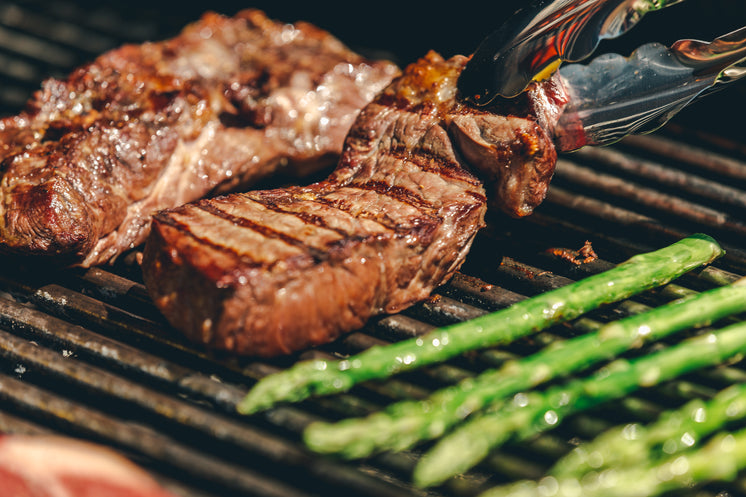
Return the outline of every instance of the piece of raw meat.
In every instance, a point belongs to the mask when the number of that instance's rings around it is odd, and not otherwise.
[[[165,490],[145,471],[127,459],[111,450],[95,444],[71,438],[54,436],[0,435],[0,494],[6,497],[176,497],[171,493]]]

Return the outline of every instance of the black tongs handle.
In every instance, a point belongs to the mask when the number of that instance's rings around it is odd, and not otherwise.
[[[464,97],[476,105],[486,105],[498,96],[510,98],[522,92],[531,81],[547,77],[556,70],[561,62],[576,62],[591,55],[602,39],[613,38],[625,33],[648,12],[679,3],[684,0],[534,0],[530,5],[520,10],[501,27],[482,42],[467,65],[459,80],[459,89]]]

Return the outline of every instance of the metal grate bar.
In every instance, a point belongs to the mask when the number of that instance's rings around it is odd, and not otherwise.
[[[608,241],[613,244],[612,238],[629,247],[637,247],[641,251],[651,250],[655,245],[673,242],[693,232],[685,227],[677,227],[648,215],[613,205],[603,200],[568,191],[555,184],[547,196],[545,203],[538,215],[529,220],[527,224],[534,226],[539,222],[543,226],[557,225],[579,234],[585,233],[586,238],[591,238],[595,241]],[[746,272],[746,253],[735,245],[731,243],[723,243],[727,251],[725,257],[718,263],[733,271]],[[704,229],[705,234],[713,231]],[[717,237],[717,233],[712,234]]]
[[[29,10],[12,3],[7,3],[0,6],[0,24],[14,30],[18,33],[27,34],[55,46],[56,51],[65,46],[73,52],[69,61],[74,63],[87,55],[91,58],[121,43],[121,39],[85,28],[78,22],[72,22],[39,14],[38,11]],[[40,57],[41,52],[24,51],[35,57]],[[59,65],[66,61],[54,61],[55,64]],[[71,66],[69,64],[61,66],[66,69]]]
[[[54,303],[38,310],[7,300],[0,309],[0,315],[6,316],[0,324],[20,336],[2,336],[6,342],[5,363],[24,366],[24,384],[34,383],[32,376],[41,373],[45,383],[52,381],[86,386],[86,398],[103,396],[116,405],[124,403],[131,409],[146,413],[146,420],[155,415],[157,429],[180,434],[172,438],[192,440],[195,431],[215,443],[219,442],[255,453],[265,449],[254,447],[256,433],[241,422],[232,421],[208,409],[173,399],[167,392],[174,389],[193,398],[207,400],[227,413],[239,397],[239,388],[220,383],[177,362],[167,361],[144,351],[130,366],[128,356],[142,349],[116,343],[112,337],[102,337],[65,321],[83,322],[88,321],[96,327],[104,322],[105,333],[114,326],[119,311],[112,311],[113,307],[59,285],[44,285],[38,290],[27,283],[12,289],[25,291],[17,297],[35,299],[36,304]],[[294,436],[311,420],[318,416],[337,418],[343,415],[366,413],[393,399],[422,396],[427,390],[413,390],[404,380],[399,387],[395,381],[359,389],[352,395],[303,403],[299,408],[282,408],[273,410],[254,422],[269,423],[266,427]],[[516,289],[527,289],[534,293],[567,284],[567,277],[505,258],[498,268],[500,284],[487,284],[477,278],[460,275],[447,287],[452,294],[464,293],[476,295],[483,301],[492,301],[489,307],[498,307],[524,297]],[[547,459],[570,448],[564,440],[551,437],[540,437],[537,448],[523,447],[528,455],[500,451],[479,471],[466,478],[472,490],[496,474],[509,478],[515,464],[529,457],[522,467],[540,469],[530,458],[540,456]],[[88,275],[68,277],[69,281],[90,284],[94,281],[102,284],[100,294],[116,300],[128,297],[140,299],[142,290],[139,284],[101,270],[95,270]],[[412,314],[440,320],[461,319],[484,311],[449,297],[435,297]],[[380,478],[380,471],[392,473],[404,481],[415,459],[406,455],[378,456],[370,470]],[[382,319],[374,328],[409,328],[420,334],[432,328],[432,324],[402,315]],[[365,348],[378,339],[363,332],[350,335],[344,348]],[[135,384],[112,373],[100,370],[101,366],[110,367],[136,380],[152,374],[159,382],[147,387]],[[244,366],[245,380],[271,372],[273,368],[252,362]],[[452,382],[475,371],[457,368],[458,374],[436,375],[437,384]],[[58,349],[74,351],[71,358],[51,349],[41,353],[38,345],[30,345],[29,339],[42,344],[48,342]],[[90,317],[91,313],[79,315],[76,306],[86,309],[105,309],[105,317]],[[215,425],[229,433],[231,440],[222,439],[209,432]],[[22,400],[9,396],[14,410],[24,410]],[[172,416],[188,420],[173,427],[166,423]],[[83,432],[87,424],[80,420],[75,426],[75,432]],[[456,495],[468,495],[460,482]],[[283,454],[270,461],[284,461],[288,453]],[[143,448],[129,446],[128,450],[143,453]],[[122,326],[128,329],[132,326],[128,317]],[[600,262],[595,269],[600,270],[609,265]],[[57,314],[60,318],[49,318],[48,311]],[[153,390],[160,383],[163,394]],[[229,368],[233,374],[238,374],[239,368]],[[449,484],[445,491],[456,492]],[[292,465],[292,457],[283,466]],[[75,405],[76,400],[62,399]],[[155,466],[164,464],[156,458]],[[260,431],[259,438],[269,436]],[[378,397],[370,397],[371,389]],[[365,404],[372,398],[375,404]],[[363,395],[362,403],[356,395]],[[171,380],[177,386],[169,387]]]
[[[221,484],[237,490],[272,497],[309,495],[254,474],[250,469],[235,467],[229,462],[203,456],[186,448],[177,441],[131,421],[118,420],[110,414],[81,406],[55,394],[8,376],[0,376],[0,401],[26,416],[40,418],[42,422],[54,424],[66,434],[72,433],[134,452],[141,457],[147,456],[150,461],[163,461],[175,467],[172,471],[182,471],[187,478],[197,476],[207,479],[215,485]]]
[[[98,55],[125,43],[159,39],[166,36],[165,22],[159,25],[155,20],[161,18],[154,7],[129,11],[129,16],[125,16],[112,4],[86,6],[65,2],[18,0],[0,5],[0,80],[2,87],[0,94],[0,115],[16,114],[40,86],[42,80],[51,77],[64,77],[74,68],[92,60]],[[189,20],[185,19],[179,24],[179,28]],[[175,26],[171,30],[174,35],[177,30]]]
[[[746,367],[739,363],[703,371],[573,417],[556,431],[496,451],[478,468],[431,491],[416,490],[407,482],[423,448],[346,463],[308,453],[301,443],[300,432],[313,420],[365,415],[399,399],[421,398],[434,390],[566,338],[595,329],[603,323],[676,298],[689,289],[700,290],[732,281],[746,272],[745,236],[746,148],[718,137],[677,138],[666,136],[631,137],[613,148],[583,151],[563,157],[546,201],[532,217],[513,221],[490,212],[489,227],[479,234],[463,270],[425,302],[400,314],[382,317],[332,344],[286,358],[262,360],[227,358],[188,343],[166,324],[149,299],[132,253],[112,267],[86,270],[53,270],[6,261],[0,273],[0,292],[13,298],[0,297],[0,431],[27,433],[52,432],[80,436],[112,446],[145,466],[183,497],[250,496],[311,496],[341,493],[376,496],[471,497],[484,486],[521,477],[539,478],[555,459],[614,423],[653,420],[665,409],[697,397],[705,398],[732,383],[746,381]],[[252,417],[239,417],[233,410],[246,389],[259,378],[309,357],[336,357],[425,333],[438,326],[483,314],[604,269],[631,256],[676,240],[696,229],[710,233],[723,242],[729,253],[714,266],[656,291],[598,311],[509,346],[486,350],[383,382],[367,382],[345,394],[276,408]],[[18,0],[0,7],[0,74],[4,79],[0,111],[15,112],[44,77],[57,75],[123,41],[162,38],[178,30],[186,20],[168,22],[151,8],[135,12],[128,6]],[[545,252],[552,247],[580,247],[587,239],[604,259],[576,266]],[[745,494],[746,477],[732,485],[715,485],[696,495]],[[676,342],[673,338],[652,348]]]
[[[713,203],[721,208],[735,208],[742,212],[746,207],[746,201],[743,196],[743,190],[708,178],[679,169],[664,166],[658,162],[648,160],[611,148],[588,148],[580,150],[571,157],[581,165],[590,163],[589,167],[595,170],[601,169],[617,176],[623,181],[632,180],[660,191],[664,191],[673,196],[679,196],[690,199],[699,199],[700,202]],[[733,165],[746,173],[746,163],[732,162]],[[707,159],[713,159],[710,154]]]
[[[105,4],[85,1],[79,2],[36,0],[16,0],[15,4],[27,15],[32,15],[44,26],[46,22],[57,23],[69,27],[62,30],[75,30],[85,33],[91,33],[101,39],[115,39],[117,44],[130,41],[142,41],[169,36],[169,32],[183,28],[185,21],[180,10],[171,10],[168,16],[163,16],[163,6],[156,4],[149,5],[144,2],[137,2],[136,8],[129,4]],[[56,31],[48,31],[50,36]]]
[[[607,175],[567,161],[559,161],[555,174],[555,186],[566,186],[572,181],[572,187],[586,191],[594,191],[596,195],[603,196],[605,201],[610,202],[616,199],[623,205],[633,204],[635,209],[645,211],[668,221],[689,226],[697,226],[711,231],[713,235],[726,236],[731,240],[746,235],[746,225],[738,219],[722,211],[688,201],[678,196],[669,195],[616,176]],[[734,189],[733,196],[738,195]]]
[[[197,398],[201,396],[208,398],[217,405],[227,403],[231,412],[240,393],[236,387],[146,352],[95,333],[87,329],[50,316],[43,312],[15,302],[0,298],[0,325],[38,343],[47,343],[65,357],[73,356],[94,363],[104,364],[108,368],[136,378],[143,378],[155,385],[173,390],[174,386]]]
[[[33,408],[74,423],[79,431],[84,428],[95,431],[97,435],[109,434],[122,444],[126,439],[129,448],[156,458],[163,463],[170,461],[192,471],[203,471],[200,477],[209,481],[213,480],[244,492],[254,489],[257,484],[257,470],[263,475],[274,475],[280,482],[283,473],[291,468],[299,482],[307,478],[306,485],[313,486],[312,477],[322,477],[325,484],[343,488],[352,485],[363,495],[407,495],[384,483],[357,471],[322,458],[316,458],[297,448],[297,443],[292,443],[192,404],[132,382],[72,357],[65,357],[57,352],[4,332],[0,332],[0,349],[7,363],[17,364],[15,370],[28,379],[23,384],[27,387],[36,375],[41,375],[46,382],[58,381],[80,391],[81,396],[97,405],[106,406],[106,412],[98,414],[76,403],[38,392],[38,398],[28,392],[22,395],[12,390],[12,382],[3,385],[5,394],[16,403],[36,402]],[[192,444],[220,444],[219,450],[227,454],[228,460],[213,461],[202,453],[175,440],[186,439]],[[252,464],[252,469],[232,466],[234,460]],[[145,422],[157,428],[158,432],[135,426]],[[126,412],[131,419],[116,421],[120,412]],[[164,433],[172,432],[170,440]]]
[[[644,152],[674,167],[685,167],[689,170],[712,177],[719,178],[726,183],[729,179],[738,180],[743,184],[746,179],[746,168],[743,161],[738,158],[728,156],[713,150],[713,142],[709,142],[710,148],[704,148],[690,144],[686,141],[659,135],[649,136],[630,136],[621,143],[622,149],[639,153]],[[743,148],[737,143],[722,138],[717,141],[717,145],[725,150],[737,152]]]

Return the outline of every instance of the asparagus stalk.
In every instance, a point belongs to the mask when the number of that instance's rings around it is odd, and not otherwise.
[[[428,486],[440,483],[449,477],[467,470],[486,457],[489,451],[510,440],[522,440],[559,425],[567,415],[588,409],[606,401],[619,398],[641,387],[649,387],[691,371],[718,364],[746,350],[746,321],[704,335],[690,339],[662,351],[633,360],[618,359],[587,378],[578,379],[549,388],[543,392],[536,391],[517,395],[500,409],[485,414],[463,424],[424,455],[415,468],[414,475],[415,483],[420,486]]]
[[[248,414],[268,408],[280,401],[298,401],[313,395],[325,395],[347,391],[356,384],[368,380],[385,378],[398,373],[446,360],[464,352],[509,342],[557,323],[575,318],[604,304],[619,301],[648,289],[660,286],[695,268],[713,261],[724,253],[721,248],[712,238],[698,233],[657,251],[636,255],[612,269],[566,286],[520,302],[506,309],[472,320],[437,329],[423,336],[403,341],[384,347],[373,347],[348,359],[335,361],[315,360],[301,362],[286,370],[264,378],[257,383],[238,406],[239,413]]]
[[[530,481],[521,481],[513,484],[492,488],[482,493],[479,497],[568,497],[581,495],[585,497],[651,497],[677,489],[690,488],[694,485],[712,481],[732,481],[736,477],[739,470],[746,468],[746,429],[733,433],[720,433],[715,436],[704,446],[686,453],[668,458],[654,465],[643,463],[621,468],[589,474],[580,479],[571,477],[559,478],[547,477],[538,482]]]
[[[697,399],[691,401],[681,408],[663,414],[655,423],[645,426],[634,424],[622,426],[607,430],[590,442],[577,447],[556,463],[548,472],[557,478],[580,478],[586,473],[612,467],[617,468],[639,464],[645,460],[652,462],[665,456],[672,456],[699,444],[702,439],[723,428],[731,421],[746,417],[746,384],[736,384],[722,391],[708,401]]]
[[[422,440],[437,438],[466,417],[490,404],[560,376],[576,372],[602,360],[608,360],[633,347],[640,347],[644,342],[658,340],[679,330],[706,325],[726,316],[746,311],[746,278],[736,284],[693,295],[646,312],[607,324],[596,332],[554,344],[531,356],[507,362],[502,368],[485,372],[477,377],[465,380],[457,385],[440,390],[425,400],[400,402],[365,418],[352,418],[336,423],[317,422],[308,426],[304,434],[307,445],[316,452],[337,453],[349,458],[364,457],[381,450],[403,450]]]

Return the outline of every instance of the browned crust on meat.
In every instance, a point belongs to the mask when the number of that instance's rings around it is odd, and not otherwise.
[[[328,33],[303,21],[293,25],[271,20],[258,10],[246,10],[231,18],[209,12],[172,40],[125,46],[104,54],[63,80],[48,79],[20,115],[0,120],[0,251],[53,256],[85,266],[103,263],[145,240],[152,213],[212,194],[245,186],[282,168],[306,171],[336,162],[346,133],[358,111],[399,72],[392,63],[369,61],[354,53]]]
[[[144,280],[158,308],[174,326],[198,343],[239,354],[273,356],[324,343],[361,326],[374,315],[399,311],[424,299],[460,267],[478,230],[483,226],[487,203],[484,185],[472,172],[473,161],[486,168],[508,169],[512,174],[530,175],[540,161],[552,159],[551,143],[532,115],[524,109],[524,117],[496,115],[463,106],[457,98],[455,82],[467,59],[460,57],[445,60],[434,52],[411,66],[363,110],[348,135],[339,165],[327,180],[304,187],[257,191],[205,200],[159,213],[154,219],[153,231],[147,242],[143,262]],[[480,138],[488,135],[491,146],[478,144],[479,157],[467,149]],[[474,128],[463,124],[463,119],[473,119]],[[513,196],[521,202],[532,195]],[[494,174],[499,181],[510,179]]]

